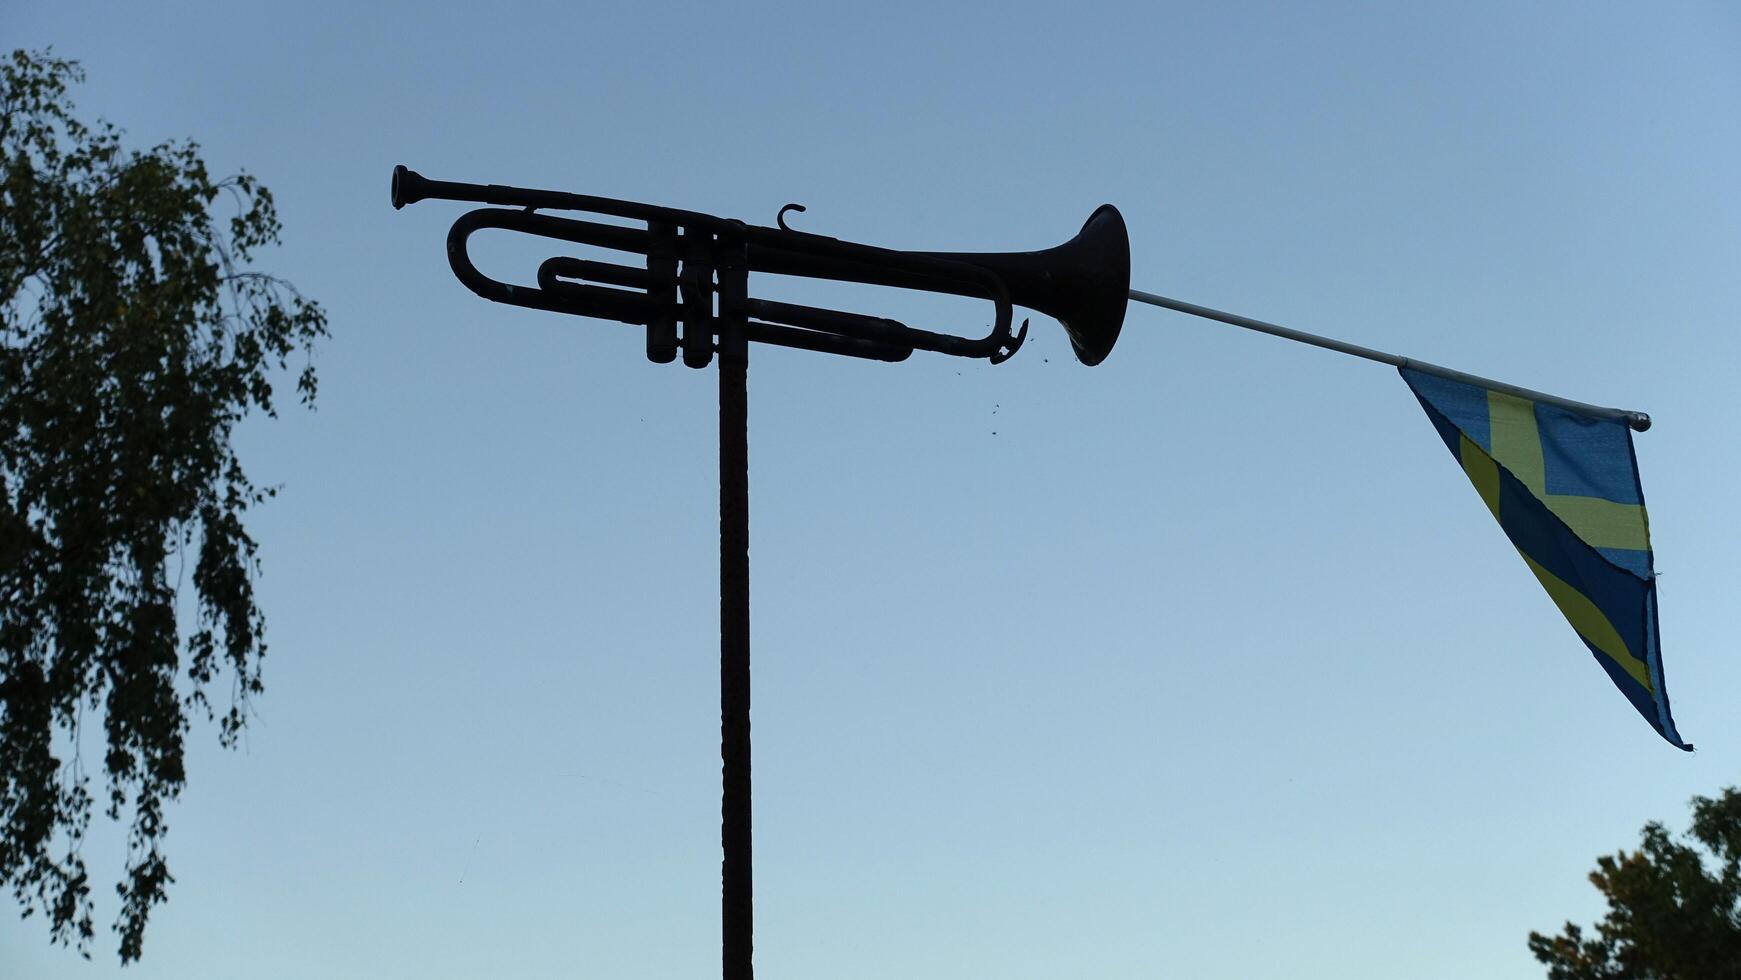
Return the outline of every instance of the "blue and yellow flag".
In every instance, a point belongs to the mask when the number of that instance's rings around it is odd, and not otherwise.
[[[1400,372],[1518,552],[1614,683],[1658,733],[1676,747],[1692,750],[1679,736],[1671,716],[1659,650],[1656,583],[1645,511],[1630,431],[1624,421],[1592,417],[1554,406],[1402,367]]]

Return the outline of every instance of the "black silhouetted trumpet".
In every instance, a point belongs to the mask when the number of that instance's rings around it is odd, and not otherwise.
[[[743,317],[747,340],[887,361],[900,361],[919,349],[1000,362],[1013,355],[1026,339],[1027,323],[1011,332],[1015,304],[1054,317],[1065,327],[1080,362],[1098,365],[1112,349],[1122,326],[1129,289],[1129,245],[1124,221],[1115,206],[1101,205],[1072,240],[1049,249],[1028,252],[966,253],[891,250],[798,231],[785,226],[786,206],[773,229],[685,210],[564,192],[431,180],[399,165],[392,174],[393,207],[433,198],[498,205],[471,211],[455,221],[446,240],[450,265],[461,282],[482,297],[501,302],[646,326],[648,358],[660,363],[672,361],[681,347],[686,365],[706,367],[715,349],[720,317]],[[748,297],[747,272],[827,279],[982,298],[995,304],[992,332],[978,340],[919,329],[885,318]],[[539,264],[536,288],[505,283],[480,273],[466,252],[469,235],[484,228],[499,228],[646,257],[642,268],[557,255]],[[642,228],[540,214],[547,210],[586,212],[644,223]]]

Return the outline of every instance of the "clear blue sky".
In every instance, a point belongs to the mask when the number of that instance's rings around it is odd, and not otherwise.
[[[285,489],[258,517],[271,648],[257,720],[236,754],[196,730],[189,788],[170,816],[171,902],[155,913],[137,978],[705,977],[718,975],[714,375],[647,363],[634,329],[485,304],[451,278],[441,242],[460,205],[390,209],[387,174],[399,162],[438,178],[565,188],[769,222],[791,200],[807,230],[900,248],[1003,249],[1051,246],[1107,200],[1130,222],[1137,286],[1656,417],[1637,445],[1659,561],[1667,681],[1692,757],[1665,745],[1613,689],[1507,544],[1400,380],[1387,368],[1138,306],[1104,366],[1081,368],[1050,320],[1002,367],[926,355],[889,366],[758,348],[751,366],[758,970],[763,978],[1533,978],[1524,935],[1600,911],[1584,873],[1653,817],[1683,825],[1687,798],[1741,781],[1737,602],[1736,310],[1741,308],[1741,16],[1730,3],[1194,4],[104,4],[24,1],[4,15],[6,46],[48,46],[87,65],[80,106],[122,124],[137,144],[194,135],[219,173],[246,166],[278,195],[286,244],[266,261],[330,309],[320,408],[243,432],[252,474]],[[0,974],[28,979],[117,974],[108,932],[87,964],[11,914],[0,915]],[[988,320],[980,304],[872,290],[797,287],[786,294],[973,332]],[[101,826],[87,848],[106,925],[123,841]],[[540,252],[498,240],[484,248],[489,269],[525,278]]]

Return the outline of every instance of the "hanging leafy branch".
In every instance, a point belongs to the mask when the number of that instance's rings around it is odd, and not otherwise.
[[[130,826],[116,927],[121,962],[139,959],[148,916],[173,880],[163,852],[167,806],[186,784],[183,738],[196,718],[216,722],[220,743],[232,747],[249,720],[249,699],[263,690],[264,618],[255,601],[256,546],[243,517],[274,492],[251,483],[230,444],[235,425],[253,411],[275,416],[274,379],[293,370],[298,399],[311,406],[317,389],[312,347],[327,333],[324,311],[284,281],[250,268],[257,252],[279,241],[280,226],[269,190],[246,174],[213,181],[192,142],[166,142],[145,151],[126,151],[116,127],[77,120],[67,89],[83,79],[77,64],[42,52],[14,51],[0,69],[0,882],[10,885],[26,915],[44,912],[52,939],[89,955],[94,911],[82,850],[96,800],[81,746],[102,738],[103,813]],[[223,677],[229,684],[227,704],[215,705],[206,693]]]

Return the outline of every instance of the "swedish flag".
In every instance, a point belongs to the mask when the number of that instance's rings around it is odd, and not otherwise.
[[[1656,583],[1648,527],[1630,431],[1624,421],[1595,417],[1404,367],[1399,371],[1518,552],[1614,683],[1659,734],[1676,747],[1689,750],[1674,726],[1663,678],[1658,635]]]

